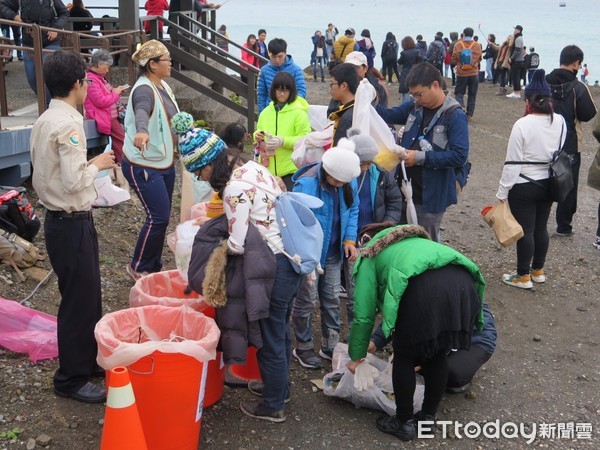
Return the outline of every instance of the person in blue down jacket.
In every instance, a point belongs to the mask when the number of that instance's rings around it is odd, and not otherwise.
[[[282,71],[288,72],[294,77],[296,84],[298,96],[306,98],[306,83],[302,70],[293,60],[291,55],[287,55],[287,43],[284,39],[275,38],[269,42],[268,47],[270,62],[263,67],[260,72],[257,89],[258,103],[258,114],[267,107],[271,100],[269,96],[271,84],[276,74]]]
[[[355,145],[346,138],[341,138],[337,146],[326,151],[321,162],[303,167],[293,176],[294,190],[322,199],[324,205],[313,211],[323,230],[323,246],[320,264],[323,270],[312,284],[306,276],[295,299],[292,311],[292,318],[297,344],[292,354],[304,368],[319,369],[322,363],[314,350],[312,326],[312,317],[318,298],[320,305],[322,340],[319,355],[325,359],[331,360],[334,347],[339,342],[340,330],[340,304],[341,266],[344,258],[354,261],[357,257],[356,243],[359,202],[357,191],[357,178],[360,173],[360,159],[354,152]]]
[[[457,203],[457,193],[465,183],[465,173],[469,150],[469,138],[467,117],[456,101],[444,93],[444,82],[440,72],[429,63],[419,63],[412,68],[407,77],[406,83],[412,99],[399,106],[387,110],[378,105],[376,109],[386,123],[405,125],[400,145],[406,149],[405,162],[408,178],[412,180],[413,196],[419,224],[429,233],[432,239],[437,242],[441,242],[440,227],[444,212],[451,205]]]

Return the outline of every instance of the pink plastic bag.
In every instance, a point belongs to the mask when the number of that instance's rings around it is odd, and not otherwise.
[[[155,305],[127,309],[107,314],[95,326],[95,335],[98,346],[97,363],[106,370],[119,366],[129,366],[140,359],[157,351],[164,353],[181,353],[192,357],[203,363],[215,359],[217,346],[220,336],[220,332],[214,320],[184,305],[177,308]]]
[[[28,353],[30,358],[34,363],[40,360],[58,357],[57,332],[57,321],[56,317],[22,306],[18,302],[0,297],[0,346],[17,353]]]
[[[131,307],[137,307],[149,305],[159,305],[173,307],[178,307],[182,305],[187,305],[196,310],[202,310],[204,307],[203,297],[193,291],[188,294],[183,293],[187,286],[187,281],[182,278],[178,270],[170,270],[150,274],[139,279],[130,290],[129,303]]]

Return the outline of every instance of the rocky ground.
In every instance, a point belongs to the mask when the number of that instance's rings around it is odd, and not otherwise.
[[[481,208],[493,202],[512,124],[524,113],[523,102],[494,96],[495,88],[485,83],[479,89],[475,118],[470,127],[472,174],[458,205],[449,208],[443,223],[445,243],[458,249],[479,264],[488,284],[487,301],[495,315],[498,329],[498,348],[493,357],[477,375],[468,395],[445,396],[437,419],[481,423],[494,421],[524,423],[529,430],[542,424],[587,423],[592,425],[591,439],[577,439],[555,431],[553,439],[538,435],[532,444],[537,447],[556,448],[598,448],[600,444],[600,339],[596,325],[600,317],[597,288],[599,282],[600,252],[591,246],[597,223],[596,212],[600,194],[585,185],[587,169],[597,148],[588,124],[583,126],[585,134],[579,208],[575,220],[575,234],[567,239],[552,236],[546,269],[549,281],[532,291],[524,291],[506,286],[500,280],[501,274],[515,268],[515,247],[501,248],[480,216]],[[377,431],[374,422],[380,412],[354,408],[351,404],[326,397],[311,385],[310,380],[323,377],[329,370],[312,371],[304,369],[294,362],[292,366],[292,391],[285,424],[272,424],[248,418],[239,411],[239,401],[252,396],[247,390],[225,388],[222,400],[206,411],[202,423],[201,446],[205,448],[262,449],[405,447],[400,441]],[[33,364],[24,356],[0,349],[0,448],[96,449],[100,445],[104,405],[86,405],[56,397],[52,391],[52,374],[56,367],[56,360]],[[113,208],[94,211],[100,242],[101,268],[105,313],[127,307],[129,291],[133,283],[124,271],[144,217],[138,203],[131,202]],[[525,438],[505,439],[459,439],[453,432],[444,439],[439,431],[435,438],[416,441],[405,446],[444,448],[526,448]],[[6,298],[23,300],[37,283],[32,280],[21,283],[10,268],[3,265],[0,269],[0,293]],[[56,315],[59,301],[56,278],[52,277],[30,300],[31,307]],[[329,84],[308,81],[309,102],[325,104],[328,98]],[[398,104],[397,84],[389,87],[391,105]],[[167,268],[174,268],[173,255],[167,248],[164,253]],[[594,87],[593,94],[600,106],[600,90]],[[41,233],[35,243],[44,249]],[[552,215],[548,229],[554,230]],[[173,202],[176,210],[179,200],[178,196]],[[171,228],[177,224],[175,215]]]

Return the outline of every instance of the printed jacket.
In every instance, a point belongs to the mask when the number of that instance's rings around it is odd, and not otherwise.
[[[256,134],[261,131],[283,138],[283,146],[277,149],[274,157],[270,157],[270,163],[268,169],[271,174],[282,177],[288,175],[293,174],[297,169],[291,158],[295,143],[302,137],[311,132],[310,124],[308,114],[308,104],[304,98],[297,97],[295,101],[285,105],[279,110],[279,106],[271,102],[268,107],[261,112],[258,120]]]
[[[333,210],[333,204],[332,191],[323,188],[321,184],[321,163],[313,163],[298,170],[293,176],[294,185],[293,192],[302,192],[320,199],[325,203],[322,207],[313,211],[322,228],[324,236],[322,257],[320,262],[322,268],[325,268],[325,262],[330,243],[332,230]],[[343,255],[343,244],[350,242],[356,244],[357,239],[358,213],[358,207],[357,180],[355,179],[350,182],[353,192],[353,202],[351,207],[347,209],[343,194],[343,189],[337,189],[337,193],[339,197],[341,230],[340,237],[340,256]]]
[[[485,282],[477,266],[465,256],[450,247],[431,241],[420,226],[403,225],[386,229],[379,233],[361,250],[359,258],[355,263],[353,275],[355,277],[354,308],[355,315],[349,339],[349,354],[353,361],[365,357],[377,312],[382,312],[382,331],[387,338],[393,332],[400,302],[411,277],[419,275],[428,270],[436,269],[452,264],[463,266],[471,273],[476,291],[483,303],[485,288]],[[481,330],[484,323],[483,314],[481,310],[476,320],[477,328]]]
[[[267,63],[261,70],[258,81],[257,93],[258,99],[258,114],[267,107],[270,100],[269,95],[271,85],[274,78],[278,73],[283,71],[289,73],[294,77],[296,84],[298,96],[305,98],[306,96],[306,84],[304,76],[300,67],[294,63],[291,55],[287,55],[286,60],[282,65],[278,67],[272,64],[272,62]]]
[[[444,212],[448,206],[457,203],[457,193],[456,189],[457,171],[461,169],[467,161],[469,152],[469,135],[466,115],[461,108],[457,108],[450,114],[442,114],[446,109],[458,104],[454,99],[447,96],[445,101],[440,110],[440,120],[428,130],[425,139],[431,143],[433,150],[425,153],[422,168],[423,185],[422,200],[422,205],[425,211],[435,213]],[[418,139],[423,117],[422,107],[415,105],[414,101],[410,100],[401,105],[387,110],[377,106],[376,110],[387,123],[405,125],[405,129],[400,146],[408,149],[413,147],[414,142]]]
[[[555,112],[563,116],[567,125],[567,138],[563,149],[569,154],[573,154],[578,153],[583,146],[583,131],[581,123],[590,121],[596,116],[597,109],[588,87],[577,79],[577,73],[571,70],[558,68],[546,75],[546,79],[551,89]]]
[[[105,134],[111,134],[111,124],[112,118],[117,116],[116,104],[120,97],[118,93],[114,92],[111,84],[102,76],[88,69],[87,75],[93,82],[89,85],[86,98],[84,105],[86,118],[95,120],[98,132]]]

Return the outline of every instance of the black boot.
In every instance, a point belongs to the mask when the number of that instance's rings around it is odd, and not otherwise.
[[[377,429],[384,433],[393,435],[403,441],[409,441],[416,438],[415,420],[411,419],[405,421],[398,420],[396,416],[384,416],[377,419],[376,424]]]

